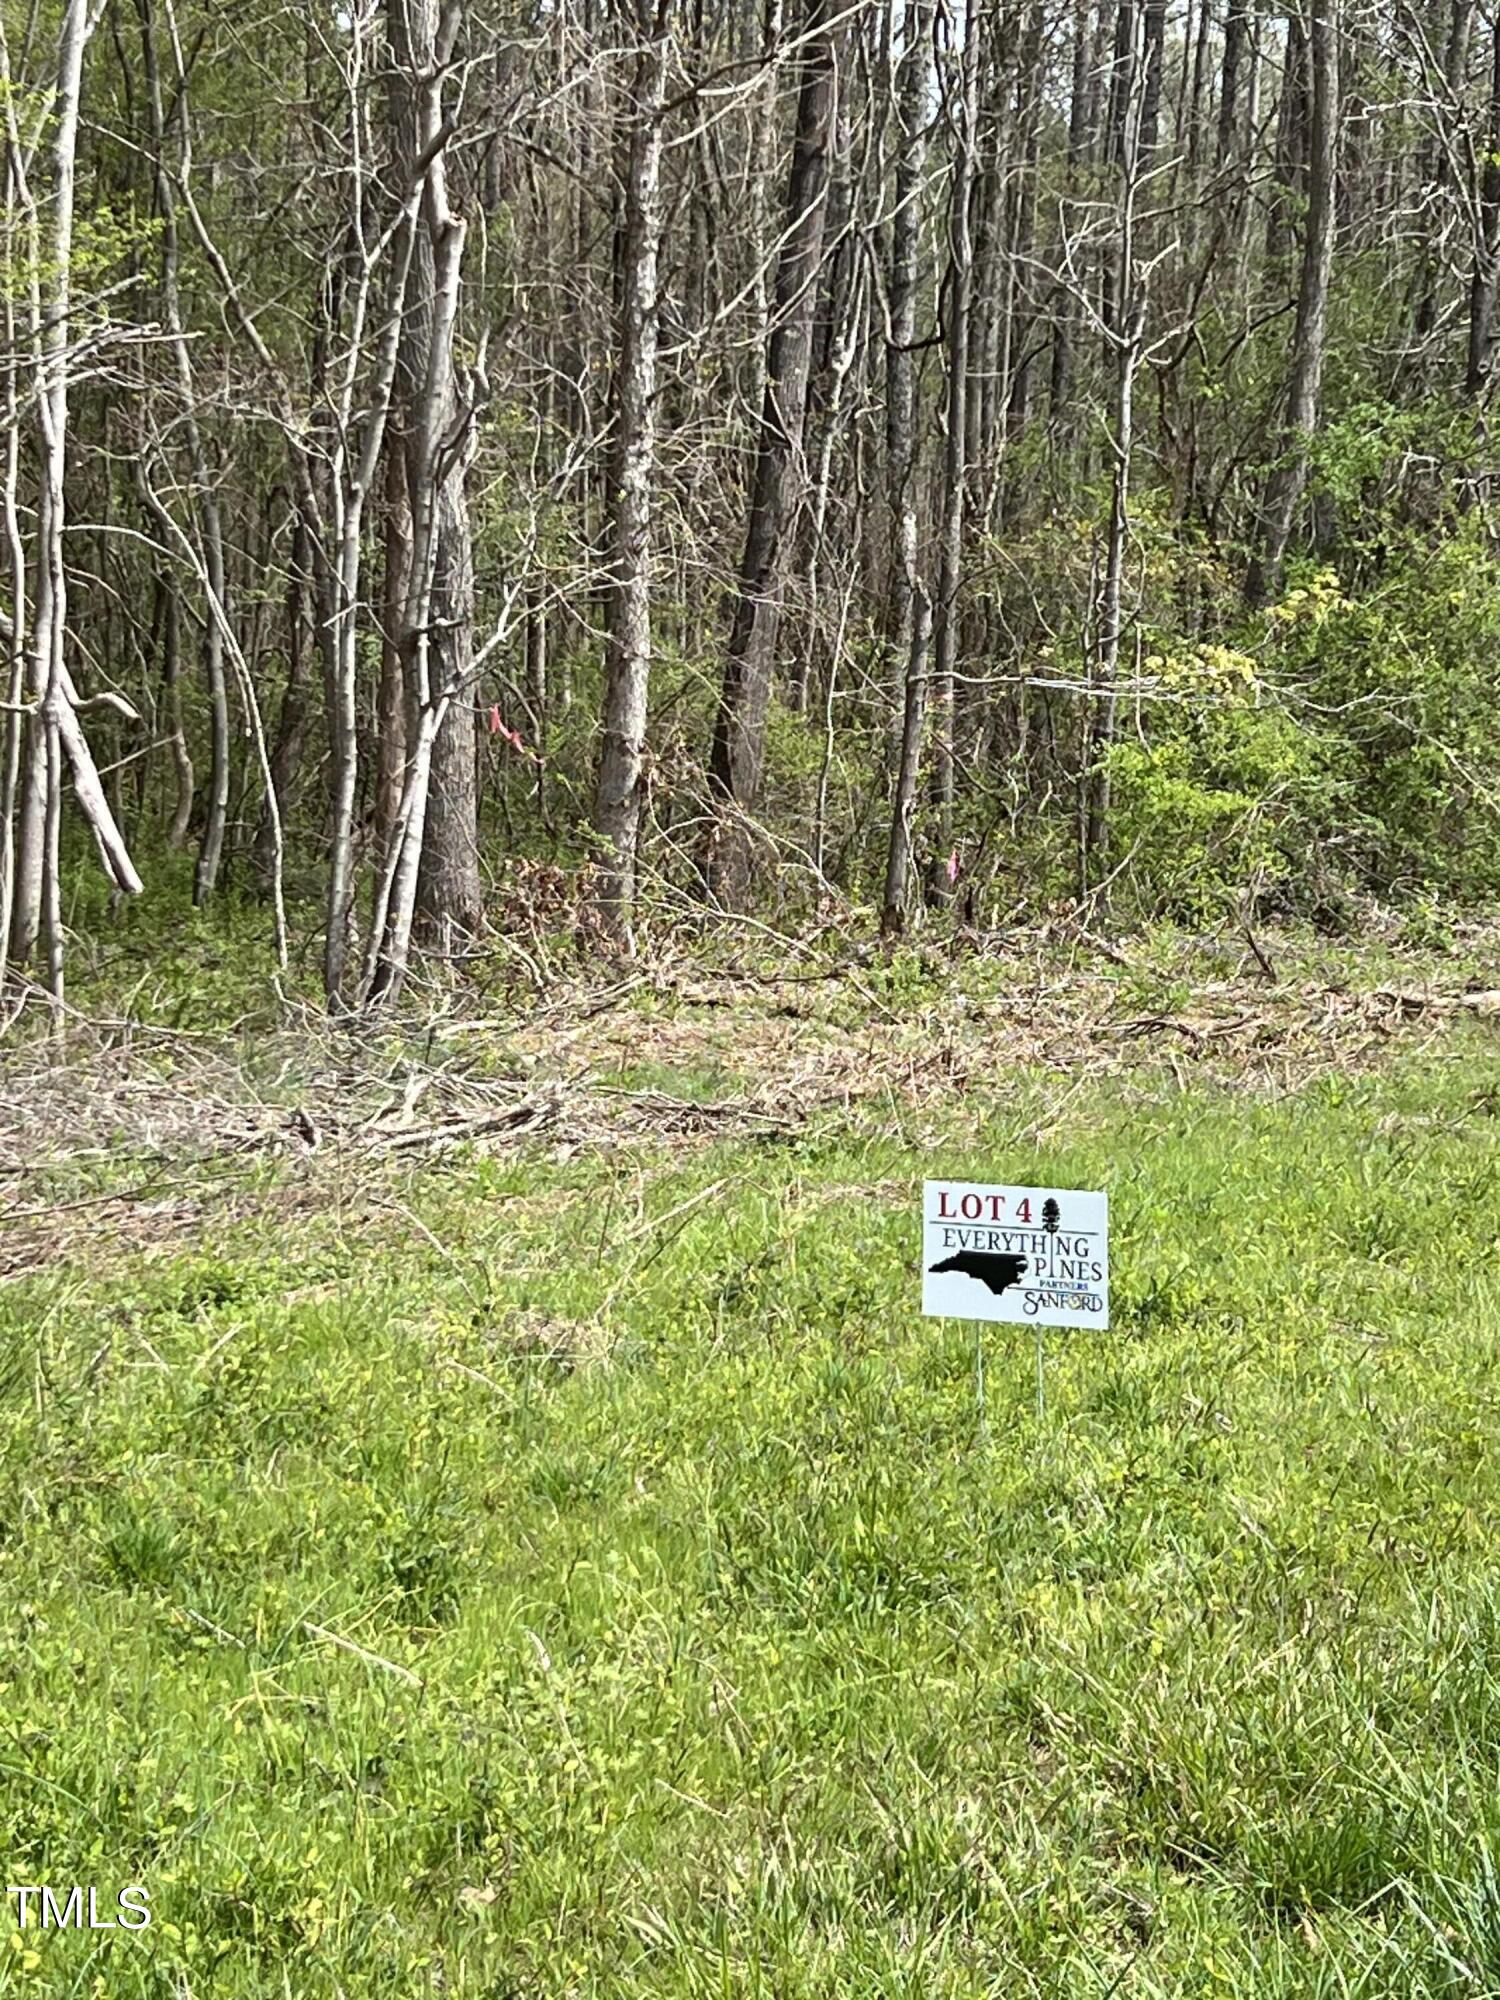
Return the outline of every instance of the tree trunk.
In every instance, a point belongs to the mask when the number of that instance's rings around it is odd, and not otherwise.
[[[1247,45],[1248,9],[1254,0],[1229,0],[1224,30],[1221,83],[1216,136],[1216,163],[1222,168],[1236,155],[1239,143],[1240,79]]]
[[[932,837],[926,872],[928,899],[938,904],[951,898],[957,865],[954,844],[954,695],[960,621],[959,588],[963,553],[970,313],[973,260],[969,204],[975,171],[980,12],[977,0],[969,0],[962,45],[955,53],[959,75],[952,105],[954,153],[949,212],[948,321],[946,331],[946,428],[938,583],[935,597],[932,699],[933,754],[931,779]]]
[[[1033,13],[1024,48],[1019,84],[1024,99],[1018,104],[1018,120],[1022,137],[1021,176],[1014,195],[1014,214],[1009,259],[1012,267],[1008,381],[1006,385],[1006,428],[1009,438],[1018,439],[1025,430],[1030,412],[1030,389],[1034,355],[1033,324],[1028,307],[1033,291],[1032,267],[1034,261],[1038,191],[1040,124],[1043,113],[1044,67],[1042,18],[1039,8]]]
[[[1479,218],[1471,277],[1465,386],[1470,397],[1481,397],[1490,386],[1494,355],[1497,282],[1500,278],[1500,14],[1496,17],[1492,33],[1491,80],[1479,198]]]
[[[930,10],[924,0],[907,0],[898,88],[898,143],[888,291],[891,336],[887,360],[886,444],[888,503],[892,523],[891,566],[892,629],[903,679],[899,760],[888,845],[882,925],[885,935],[897,935],[906,923],[925,716],[930,610],[920,580],[915,387],[915,348],[920,271],[921,210],[931,69],[928,47]]]
[[[817,277],[822,258],[829,146],[836,95],[836,59],[827,0],[808,0],[803,29],[796,137],[788,187],[786,235],[778,267],[765,389],[744,548],[733,598],[732,623],[709,759],[709,781],[715,804],[715,821],[704,862],[704,883],[710,899],[727,908],[740,907],[749,888],[752,846],[749,818],[759,803],[783,578],[783,546],[800,466],[806,410]]]
[[[1434,131],[1419,153],[1418,178],[1424,200],[1430,204],[1431,224],[1420,245],[1416,304],[1413,327],[1414,339],[1419,349],[1425,345],[1437,325],[1439,304],[1438,291],[1443,260],[1435,253],[1443,224],[1444,197],[1450,181],[1448,145],[1453,109],[1463,103],[1475,0],[1451,0],[1441,76],[1430,78]]]
[[[167,836],[167,847],[173,851],[181,849],[186,842],[194,801],[195,776],[184,724],[181,685],[180,615],[176,592],[170,588],[164,593],[162,683],[170,735],[175,785],[175,799]]]
[[[479,871],[475,707],[470,677],[474,592],[471,528],[466,491],[468,415],[463,409],[455,357],[456,314],[465,224],[449,205],[444,147],[427,167],[399,365],[409,501],[414,525],[412,571],[399,647],[410,672],[414,667],[417,708],[448,698],[433,740],[430,785],[416,886],[416,904],[425,934],[446,949],[479,929],[483,900]],[[441,68],[458,39],[465,10],[461,1],[389,0],[390,35],[403,86],[398,129],[406,143],[401,158],[416,161],[441,131]]]
[[[84,49],[94,23],[85,0],[66,0],[59,32],[57,79],[53,108],[51,229],[44,246],[40,279],[46,295],[36,316],[34,409],[39,459],[31,646],[26,684],[37,706],[28,721],[11,916],[10,956],[17,965],[29,962],[41,934],[46,933],[48,987],[59,1009],[63,1001],[58,853],[63,755],[71,769],[75,799],[90,826],[104,867],[117,890],[138,894],[142,886],[115,821],[77,717],[75,693],[65,660],[68,603],[65,553],[65,473],[68,464],[72,262],[76,155]],[[19,190],[23,209],[33,214],[29,191]],[[12,623],[20,629],[19,605]]]
[[[1308,203],[1281,457],[1267,481],[1259,543],[1247,577],[1246,597],[1253,606],[1265,603],[1278,589],[1295,511],[1305,484],[1309,443],[1319,424],[1329,291],[1334,250],[1336,154],[1339,110],[1337,0],[1311,0],[1310,43],[1312,97],[1308,153]]]
[[[169,337],[182,405],[181,420],[194,484],[193,501],[206,586],[212,601],[204,609],[203,661],[210,716],[210,762],[205,816],[194,877],[194,905],[206,904],[216,889],[223,854],[230,786],[230,720],[223,627],[228,611],[224,540],[216,480],[196,414],[197,398],[180,300],[177,206],[167,160],[167,125],[156,45],[152,0],[137,0],[141,35],[142,61],[150,119],[156,204],[161,226],[161,289],[163,316]],[[182,177],[190,171],[185,106],[179,113]]]
[[[309,718],[312,652],[307,614],[308,584],[311,555],[307,525],[299,509],[294,518],[285,609],[287,671],[270,759],[271,783],[281,821],[284,826],[300,768]],[[258,874],[268,880],[274,864],[273,817],[268,807],[262,812],[256,831],[254,859]]]
[[[1288,15],[1274,146],[1274,171],[1265,206],[1265,259],[1272,268],[1291,252],[1294,204],[1306,189],[1310,160],[1311,117],[1307,23],[1301,14],[1294,11]],[[1308,0],[1315,12],[1324,0]]]
[[[477,724],[471,660],[474,611],[474,577],[471,528],[464,478],[468,454],[440,478],[434,540],[428,640],[431,687],[453,690],[433,743],[430,797],[417,886],[417,911],[424,937],[445,953],[478,933],[483,919],[483,890],[479,870]]]
[[[410,572],[410,513],[402,455],[397,449],[387,449],[384,491],[381,662],[376,712],[375,847],[378,861],[387,857],[399,808],[406,762],[408,705],[399,632]]]
[[[1064,184],[1064,193],[1071,196],[1093,152],[1094,109],[1098,86],[1093,0],[1075,0],[1068,132]],[[1073,390],[1075,329],[1078,307],[1074,284],[1065,280],[1054,290],[1053,333],[1049,390],[1049,425],[1058,444],[1066,446],[1076,425],[1077,411]],[[1068,248],[1065,237],[1059,245],[1059,264]],[[1067,225],[1060,215],[1059,227],[1065,234]]]
[[[593,823],[602,843],[597,900],[606,925],[619,942],[629,945],[637,892],[637,857],[646,781],[646,737],[652,638],[653,512],[656,465],[655,405],[659,311],[658,258],[661,230],[662,107],[668,57],[672,0],[644,0],[639,30],[644,42],[635,64],[619,253],[622,272],[610,495],[611,591],[608,607],[606,676]]]
[[[1098,601],[1094,710],[1084,740],[1083,823],[1079,862],[1080,897],[1101,886],[1107,871],[1111,796],[1109,754],[1115,735],[1118,672],[1124,625],[1124,578],[1130,531],[1130,487],[1134,446],[1134,389],[1144,341],[1150,246],[1142,241],[1141,195],[1157,143],[1161,84],[1163,12],[1157,0],[1150,0],[1142,13],[1131,15],[1119,83],[1117,252],[1111,292],[1112,315],[1106,326],[1111,365],[1110,445],[1112,478],[1104,569]]]
[[[412,521],[410,571],[397,639],[417,721],[390,850],[377,882],[364,984],[367,1005],[396,997],[406,977],[415,914],[420,907],[426,931],[444,950],[477,929],[483,911],[477,848],[476,744],[470,666],[472,654],[473,564],[465,481],[472,448],[473,401],[461,392],[454,346],[466,225],[449,203],[446,157],[455,118],[444,102],[464,13],[462,0],[447,0],[439,17],[438,0],[386,0],[393,63],[392,120],[396,152],[420,190],[397,372],[406,483]]]

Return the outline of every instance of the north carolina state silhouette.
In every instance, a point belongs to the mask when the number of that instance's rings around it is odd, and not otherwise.
[[[1017,1283],[1028,1268],[1028,1259],[1023,1256],[965,1250],[929,1267],[930,1274],[957,1273],[974,1279],[983,1284],[997,1297]]]

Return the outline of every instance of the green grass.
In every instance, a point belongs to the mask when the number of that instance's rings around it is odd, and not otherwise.
[[[910,1119],[908,1140],[851,1125],[691,1152],[452,1160],[349,1173],[295,1220],[274,1174],[210,1244],[70,1260],[0,1292],[1,1801],[6,1882],[147,1886],[156,1921],[143,1933],[0,1932],[0,1992],[123,1996],[422,1995],[647,2000],[958,2000],[958,1996],[1395,1996],[1500,1994],[1500,1431],[1500,1173],[1493,1042],[1476,1034],[1372,1079],[1319,1081],[1282,1100],[1141,1081],[1008,1085],[1009,1098]],[[1046,1418],[1034,1414],[1030,1336],[993,1328],[988,1343],[989,1441],[976,1435],[970,1329],[917,1316],[916,1186],[928,1172],[1110,1188],[1116,1321],[1108,1335],[1051,1337]]]

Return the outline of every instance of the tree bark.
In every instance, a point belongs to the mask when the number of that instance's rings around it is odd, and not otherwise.
[[[142,886],[113,816],[76,712],[76,695],[66,663],[68,602],[65,545],[71,351],[72,269],[77,141],[84,50],[95,21],[85,0],[66,0],[60,29],[53,115],[51,228],[43,247],[45,288],[37,324],[35,413],[39,466],[29,690],[35,706],[28,724],[11,919],[10,958],[25,965],[45,932],[48,983],[55,1006],[62,1006],[62,946],[58,868],[62,762],[66,755],[77,803],[88,822],[106,872],[117,890],[139,894]]]
[[[954,839],[955,770],[954,721],[955,674],[960,626],[959,588],[962,564],[965,497],[970,318],[973,260],[970,209],[976,154],[980,14],[978,0],[968,0],[962,47],[955,51],[959,78],[949,106],[955,146],[949,206],[948,315],[946,333],[946,420],[939,567],[934,613],[931,805],[932,833],[926,876],[928,899],[937,904],[951,899],[957,866]]]
[[[390,848],[377,881],[364,981],[366,1005],[396,998],[406,978],[415,915],[420,908],[426,934],[446,951],[478,928],[482,912],[477,835],[476,747],[471,672],[474,565],[465,484],[471,454],[474,399],[461,391],[455,346],[466,223],[450,204],[446,157],[455,119],[444,100],[452,58],[464,21],[462,1],[386,0],[393,61],[392,119],[395,147],[407,180],[421,186],[397,365],[402,444],[412,527],[409,580],[397,635],[416,723]]]
[[[606,675],[593,822],[601,843],[597,894],[603,920],[618,942],[629,946],[637,895],[637,860],[646,784],[647,724],[652,639],[653,511],[657,471],[655,410],[659,314],[658,260],[661,231],[662,114],[673,0],[643,0],[638,30],[643,40],[634,68],[619,259],[621,279],[612,453]]]
[[[1465,385],[1468,396],[1484,396],[1491,383],[1496,335],[1496,303],[1500,277],[1500,14],[1492,29],[1491,76],[1479,197],[1479,214],[1470,287]]]
[[[375,841],[377,859],[383,860],[388,854],[400,803],[406,761],[408,726],[408,703],[400,639],[401,620],[410,574],[410,512],[402,454],[397,449],[387,449],[384,491],[381,663],[376,709]]]
[[[1064,176],[1064,194],[1071,195],[1093,152],[1094,112],[1098,88],[1094,7],[1091,0],[1075,0],[1068,132]],[[1075,326],[1078,308],[1074,285],[1065,280],[1055,288],[1053,308],[1053,331],[1049,391],[1049,425],[1058,444],[1066,446],[1076,425],[1077,413],[1073,387],[1075,367]],[[1062,264],[1068,246],[1065,241],[1059,244],[1059,260]],[[1060,218],[1060,229],[1066,231],[1067,223]]]
[[[749,888],[752,852],[750,818],[759,802],[782,591],[784,542],[800,468],[807,401],[817,277],[822,258],[829,147],[836,96],[836,49],[829,25],[831,0],[808,0],[803,26],[796,138],[788,186],[786,234],[777,273],[772,326],[767,347],[767,373],[745,541],[733,598],[732,623],[708,765],[715,820],[704,861],[704,884],[711,900],[728,909],[741,906]]]
[[[416,887],[416,907],[425,936],[446,951],[477,932],[482,921],[483,894],[479,871],[476,721],[470,670],[474,600],[472,537],[466,490],[469,431],[455,356],[457,306],[466,224],[450,205],[445,145],[427,165],[398,372],[409,502],[414,526],[412,570],[399,646],[421,710],[447,693],[447,705],[435,732]],[[464,28],[465,0],[388,0],[388,26],[399,80],[396,125],[402,160],[415,164],[441,132],[442,74]]]
[[[915,377],[915,346],[920,278],[921,210],[931,69],[928,47],[931,12],[924,0],[907,0],[898,84],[898,147],[888,289],[890,336],[887,363],[886,445],[888,505],[891,518],[891,624],[903,678],[899,759],[888,844],[881,930],[888,936],[898,934],[906,924],[925,718],[930,610],[920,578]]]
[[[1098,597],[1094,706],[1085,738],[1079,878],[1080,897],[1102,887],[1109,855],[1111,788],[1109,753],[1115,737],[1119,664],[1125,622],[1124,581],[1130,530],[1130,492],[1135,433],[1135,385],[1144,343],[1150,262],[1140,198],[1158,142],[1163,46],[1163,10],[1157,0],[1149,0],[1143,11],[1130,17],[1121,56],[1117,159],[1118,175],[1116,261],[1109,295],[1112,311],[1105,327],[1111,368],[1110,426],[1111,490],[1103,575]]]
[[[144,74],[150,119],[156,206],[161,226],[161,297],[182,406],[182,423],[194,485],[193,505],[207,586],[214,602],[204,609],[203,665],[210,712],[210,758],[205,815],[194,877],[194,905],[206,904],[215,891],[223,855],[230,786],[230,718],[222,623],[214,603],[228,616],[224,538],[215,476],[197,417],[197,398],[181,307],[176,199],[167,161],[167,123],[156,43],[152,0],[137,0]],[[185,107],[179,113],[183,177],[190,171]]]
[[[1307,169],[1308,203],[1281,454],[1267,481],[1258,546],[1247,575],[1246,596],[1251,605],[1264,604],[1277,590],[1297,504],[1305,487],[1308,448],[1320,420],[1328,302],[1334,252],[1336,155],[1339,109],[1337,0],[1310,0],[1309,46],[1312,83]]]
[[[280,817],[284,826],[299,772],[310,714],[311,651],[307,605],[311,552],[307,524],[299,509],[294,517],[285,606],[286,657],[287,668],[275,735],[269,758],[272,787]],[[268,879],[274,864],[273,819],[268,806],[259,817],[253,857],[260,876]]]

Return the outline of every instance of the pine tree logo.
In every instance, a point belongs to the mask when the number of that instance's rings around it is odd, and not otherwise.
[[[1049,1196],[1042,1208],[1042,1220],[1045,1231],[1050,1235],[1055,1235],[1059,1229],[1061,1218],[1059,1204],[1055,1198]]]

